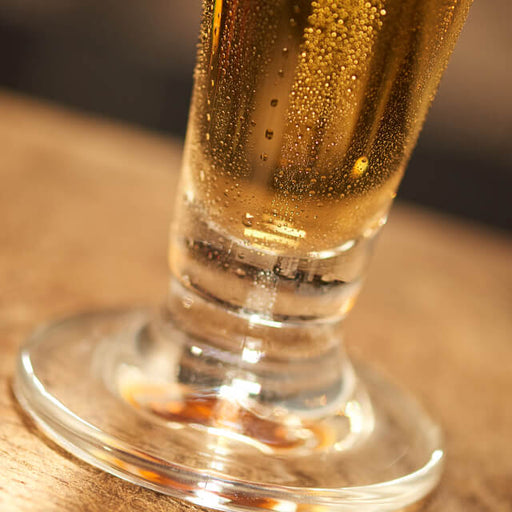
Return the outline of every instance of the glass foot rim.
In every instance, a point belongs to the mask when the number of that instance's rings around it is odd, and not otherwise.
[[[386,512],[396,511],[416,503],[429,494],[439,481],[444,462],[440,431],[435,427],[436,449],[432,450],[431,457],[424,466],[399,478],[367,485],[335,488],[301,487],[254,482],[231,478],[211,470],[189,467],[158,458],[112,436],[79,417],[48,392],[37,376],[37,371],[32,364],[31,351],[45,342],[46,337],[51,336],[51,331],[72,322],[89,322],[95,324],[123,317],[139,317],[142,323],[151,317],[146,309],[135,309],[82,314],[39,328],[27,341],[20,351],[13,389],[16,399],[45,435],[74,456],[102,470],[131,483],[205,507],[223,511],[272,510],[282,512],[325,512],[329,511],[352,512]],[[420,412],[426,415],[412,397],[395,386],[391,386],[393,390]],[[377,379],[383,380],[377,373]]]

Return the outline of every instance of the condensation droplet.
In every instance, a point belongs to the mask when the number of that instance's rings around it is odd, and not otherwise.
[[[356,160],[353,167],[351,172],[351,176],[354,178],[358,178],[362,176],[366,171],[367,170],[369,165],[369,161],[367,157],[366,156],[362,156]]]

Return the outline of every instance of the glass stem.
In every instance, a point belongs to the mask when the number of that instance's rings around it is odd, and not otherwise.
[[[342,268],[349,272],[349,264],[367,254],[367,239],[325,255],[293,257],[263,251],[222,234],[217,228],[194,220],[189,223],[178,223],[171,238],[171,276],[168,300],[161,322],[152,326],[150,351],[160,356],[167,351],[170,364],[168,371],[180,389],[182,413],[208,427],[235,428],[236,432],[268,447],[315,446],[344,442],[353,434],[353,422],[365,424],[364,432],[370,430],[373,420],[371,409],[343,347],[341,331],[342,320],[354,300],[359,288],[359,276],[351,282],[336,278]],[[195,411],[200,403],[207,410],[199,419]]]

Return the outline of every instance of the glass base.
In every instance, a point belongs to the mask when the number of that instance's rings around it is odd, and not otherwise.
[[[258,386],[257,382],[233,377],[231,386],[211,384],[216,393],[199,395],[183,376],[190,372],[190,364],[203,366],[203,375],[212,371],[208,364],[212,357],[190,360],[193,355],[200,356],[201,346],[182,341],[188,337],[176,329],[169,331],[181,339],[177,343],[147,344],[147,327],[154,320],[146,310],[129,310],[80,315],[38,330],[21,351],[14,388],[18,401],[48,436],[71,453],[89,463],[130,482],[203,506],[226,511],[270,510],[285,512],[358,511],[396,511],[417,502],[430,492],[439,480],[443,459],[439,429],[411,397],[363,365],[355,365],[355,385],[343,403],[322,418],[297,422],[288,415],[281,420],[251,405],[251,386]]]

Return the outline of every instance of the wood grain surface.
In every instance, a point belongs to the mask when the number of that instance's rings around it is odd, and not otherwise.
[[[180,145],[163,137],[21,98],[3,91],[0,98],[0,511],[164,511],[195,510],[199,508],[130,484],[91,467],[64,452],[38,432],[15,403],[10,389],[16,351],[29,332],[38,324],[82,310],[143,303],[158,303],[165,294],[167,230],[180,158]],[[447,451],[447,466],[441,485],[421,509],[425,512],[504,512],[512,509],[512,241],[503,234],[414,208],[397,204],[378,245],[368,280],[358,305],[347,322],[347,344],[352,352],[364,357],[417,395],[444,427]]]

